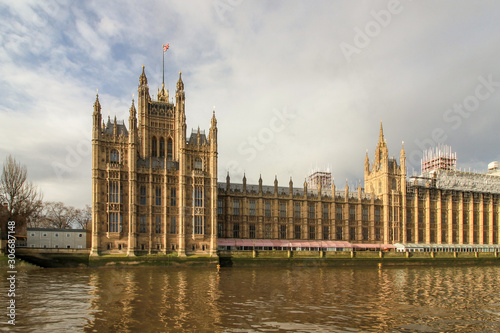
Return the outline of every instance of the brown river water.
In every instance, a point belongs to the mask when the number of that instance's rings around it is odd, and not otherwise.
[[[215,268],[180,268],[150,267],[75,269],[31,269],[18,271],[16,285],[16,326],[6,325],[8,318],[2,313],[0,331],[13,332],[294,332],[500,332],[500,266],[474,266],[426,267],[368,267],[222,268],[218,274]],[[8,284],[4,273],[0,286],[0,301],[4,310],[8,306]]]

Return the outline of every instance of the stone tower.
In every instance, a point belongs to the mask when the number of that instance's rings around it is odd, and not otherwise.
[[[401,237],[401,229],[402,213],[401,205],[405,200],[401,194],[406,192],[406,171],[405,167],[406,161],[404,147],[402,147],[400,159],[401,166],[398,164],[395,158],[389,158],[387,143],[385,142],[382,121],[380,127],[379,140],[375,152],[374,163],[370,166],[368,152],[366,153],[365,162],[365,191],[383,200],[383,209],[382,218],[384,234],[383,235],[383,241],[389,243],[400,241]]]
[[[217,156],[217,121],[213,112],[208,138],[199,128],[187,137],[186,130],[185,99],[184,84],[180,73],[176,87],[175,102],[169,100],[169,93],[162,84],[155,101],[150,97],[148,82],[143,65],[138,88],[138,111],[133,100],[129,112],[128,130],[124,122],[112,121],[101,123],[101,107],[98,95],[94,104],[92,145],[93,149],[92,175],[93,185],[92,255],[103,253],[125,253],[131,256],[139,253],[170,252],[175,251],[182,256],[188,253],[203,253],[214,255],[216,250]]]

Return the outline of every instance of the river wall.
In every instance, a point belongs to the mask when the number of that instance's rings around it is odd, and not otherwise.
[[[148,254],[135,256],[115,255],[89,256],[89,250],[73,251],[65,251],[54,249],[17,249],[16,257],[24,262],[41,267],[53,268],[62,267],[123,267],[146,266],[197,267],[204,266],[215,268],[218,264],[223,267],[255,266],[274,266],[278,267],[291,266],[372,266],[445,265],[496,265],[500,264],[499,252],[421,252],[343,251],[218,251],[218,257],[198,255],[178,257],[176,253],[168,254]],[[5,256],[0,256],[0,267],[8,264]]]

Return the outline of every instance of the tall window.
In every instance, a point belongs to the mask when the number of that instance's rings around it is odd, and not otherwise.
[[[299,225],[295,225],[294,228],[294,238],[297,239],[301,239],[301,226]]]
[[[309,239],[312,240],[316,239],[316,231],[315,226],[309,226]]]
[[[375,210],[375,222],[380,222],[381,220],[381,212],[379,207],[376,207]]]
[[[249,203],[249,214],[250,216],[254,216],[256,215],[255,211],[255,207],[256,205],[255,200],[250,200]]]
[[[256,236],[256,229],[255,224],[250,224],[249,227],[249,238],[254,239]]]
[[[412,210],[411,208],[407,208],[407,223],[410,224],[412,223],[413,219],[412,214]]]
[[[113,149],[110,154],[110,162],[113,163],[118,163],[120,162],[119,157],[119,152],[117,150]]]
[[[157,186],[159,187],[156,187],[156,204],[157,206],[161,206],[161,197],[162,199],[161,187]]]
[[[167,159],[171,159],[173,158],[172,153],[173,155],[172,151],[173,151],[172,145],[173,147],[172,139],[170,138],[168,138],[167,143]]]
[[[294,209],[294,217],[296,218],[300,218],[301,216],[301,206],[299,202],[297,202],[296,204],[295,202]]]
[[[194,233],[197,234],[203,234],[203,224],[204,216],[195,216],[194,219],[194,226],[195,228]]]
[[[159,143],[160,148],[159,157],[165,157],[165,141],[163,137],[161,138],[160,139],[160,145]]]
[[[280,201],[279,205],[280,213],[280,217],[286,217],[286,203]]]
[[[145,186],[141,186],[140,189],[140,205],[146,205],[146,188]]]
[[[375,240],[380,241],[381,239],[381,229],[379,228],[375,228]]]
[[[195,170],[199,170],[201,171],[203,167],[203,164],[201,159],[200,158],[196,158],[194,164],[194,168]]]
[[[349,210],[349,217],[350,221],[354,221],[356,220],[355,207],[350,207]]]
[[[240,224],[237,223],[233,224],[233,238],[239,238],[239,225]]]
[[[119,183],[114,181],[113,181],[109,183],[109,202],[112,203],[119,203]]]
[[[279,236],[280,239],[286,239],[287,237],[286,233],[287,233],[286,229],[286,225],[280,225]]]
[[[123,224],[122,215],[117,213],[110,213],[109,216],[109,232],[122,232],[123,230],[122,228]]]
[[[314,219],[315,217],[315,206],[314,204],[310,204],[309,207],[309,217],[310,219]]]
[[[233,200],[233,215],[239,215],[240,213],[240,204],[239,200]]]
[[[412,242],[413,238],[412,237],[412,230],[413,229],[409,228],[407,230],[407,237],[406,241],[408,242]]]
[[[142,215],[140,217],[140,233],[144,233],[148,232],[146,230],[146,216]]]
[[[265,227],[265,238],[270,238],[272,237],[272,233],[271,224],[266,224]]]
[[[338,240],[342,240],[343,238],[343,228],[341,227],[336,227],[336,239]]]
[[[170,193],[170,206],[175,207],[176,207],[176,188],[171,188]]]
[[[368,232],[368,228],[364,227],[366,228],[362,228],[362,235],[363,241],[368,241],[368,236],[369,236]]]
[[[328,205],[324,204],[326,205],[323,205],[323,218],[324,220],[328,220],[329,218],[329,209]]]
[[[328,240],[329,238],[329,226],[323,226],[323,240]]]
[[[176,234],[177,232],[177,228],[176,217],[171,217],[170,228],[170,233],[172,234]]]
[[[433,227],[435,227],[436,221],[436,211],[432,209],[431,208],[430,215],[430,225]]]
[[[194,193],[194,201],[195,207],[203,207],[203,188],[201,187],[196,187]]]
[[[336,209],[336,220],[341,221],[342,221],[342,208],[341,206],[337,206]]]
[[[356,229],[355,227],[351,227],[350,226],[349,231],[350,240],[355,240],[356,238]]]
[[[364,222],[368,221],[368,209],[367,207],[363,207],[362,210],[362,219]]]
[[[152,137],[151,152],[151,156],[153,157],[157,157],[157,140],[155,136]]]
[[[162,221],[161,216],[156,216],[155,228],[155,232],[157,233],[161,233]]]
[[[217,211],[219,215],[223,215],[223,204],[224,200],[220,198],[218,198],[218,202]]]
[[[271,217],[271,202],[269,201],[265,201],[265,216],[267,217]]]
[[[217,226],[217,236],[220,238],[224,237],[224,232],[223,232],[224,230],[223,225],[222,223],[218,223]]]

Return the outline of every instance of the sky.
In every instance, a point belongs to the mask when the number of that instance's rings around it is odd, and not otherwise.
[[[228,171],[232,182],[240,182],[245,173],[248,183],[257,183],[260,174],[265,184],[272,185],[275,177],[286,187],[291,176],[298,188],[312,169],[330,169],[338,187],[363,185],[365,154],[373,161],[381,120],[390,155],[398,159],[403,141],[406,152],[408,174],[419,173],[422,151],[441,144],[450,145],[458,158],[458,168],[484,173],[489,162],[500,160],[499,132],[500,80],[500,3],[496,1],[262,1],[234,0],[184,1],[0,1],[0,162],[10,154],[27,166],[30,180],[42,189],[46,201],[60,201],[79,208],[91,203],[91,137],[93,104],[98,90],[103,116],[128,121],[128,110],[137,91],[140,73],[144,64],[151,94],[155,95],[162,82],[162,44],[169,43],[170,47],[165,54],[165,83],[173,97],[180,70],[185,85],[188,132],[199,127],[208,133],[213,109],[217,116],[219,149],[218,180],[224,182]]]

